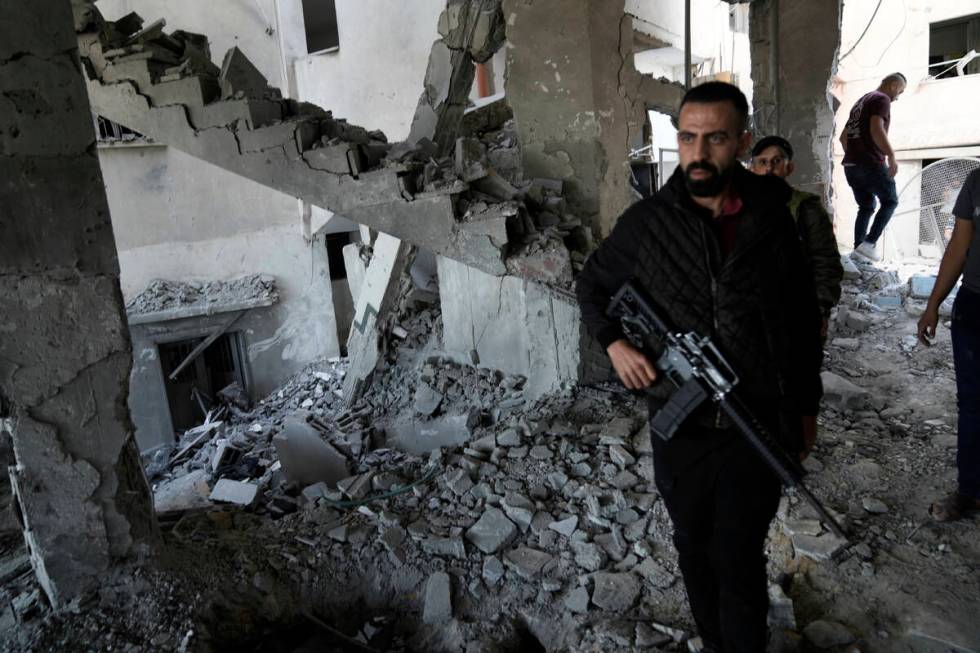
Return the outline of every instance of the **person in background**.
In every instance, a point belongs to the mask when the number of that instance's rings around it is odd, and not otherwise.
[[[881,259],[877,243],[897,207],[898,201],[894,178],[899,168],[888,136],[891,106],[906,89],[906,78],[900,73],[892,73],[884,78],[877,89],[862,96],[853,106],[840,138],[844,153],[843,164],[845,175],[859,208],[855,224],[854,252],[858,255],[874,262]],[[874,220],[869,231],[868,224],[874,213]],[[880,205],[875,215],[876,197]]]
[[[928,346],[936,335],[940,306],[962,275],[962,284],[954,302],[951,331],[957,392],[958,418],[957,455],[958,488],[931,506],[930,513],[938,521],[950,521],[980,510],[980,170],[976,170],[968,176],[953,208],[955,222],[951,238],[941,262],[936,281],[925,310],[918,323],[918,338]]]
[[[808,259],[813,273],[818,300],[823,318],[821,335],[826,338],[830,312],[840,299],[843,269],[831,219],[817,195],[793,188],[789,203],[790,213],[796,224],[804,252]],[[793,156],[794,152],[790,143],[782,137],[771,135],[760,139],[753,148],[750,169],[755,174],[776,176],[787,180],[794,170]]]

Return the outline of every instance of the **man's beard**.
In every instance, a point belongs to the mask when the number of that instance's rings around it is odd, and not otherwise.
[[[734,165],[720,170],[712,164],[706,161],[696,161],[688,165],[684,172],[685,184],[691,195],[698,197],[711,197],[719,195],[725,188],[733,175]],[[712,173],[708,177],[697,179],[692,178],[690,173],[695,170],[702,170]]]

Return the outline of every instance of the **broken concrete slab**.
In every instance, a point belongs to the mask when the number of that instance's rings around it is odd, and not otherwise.
[[[444,399],[444,395],[425,383],[421,383],[416,387],[415,394],[415,409],[417,413],[423,416],[428,417],[432,416],[436,411]]]
[[[423,622],[427,624],[440,624],[452,619],[453,614],[450,577],[445,572],[436,572],[430,576],[426,583],[423,614]]]
[[[318,431],[308,424],[304,413],[297,413],[287,417],[279,434],[273,437],[273,442],[287,480],[303,486],[314,484],[321,481],[333,485],[349,476],[347,459],[338,450],[323,440]]]
[[[364,385],[376,368],[380,359],[378,330],[379,321],[385,320],[397,296],[401,277],[409,263],[410,246],[398,239],[382,233],[374,243],[374,253],[356,302],[353,325],[348,338],[347,347],[350,364],[344,383],[343,391],[345,401],[348,405],[360,395]]]
[[[230,503],[247,507],[253,505],[258,495],[258,486],[252,483],[222,478],[218,480],[210,495],[210,500],[214,502],[223,503]]]
[[[621,613],[633,607],[639,597],[641,589],[639,582],[631,573],[608,573],[600,572],[593,575],[594,588],[592,596],[592,603],[604,610]]]
[[[571,612],[579,614],[588,612],[590,598],[588,591],[585,587],[578,587],[567,594],[563,602],[566,608]]]
[[[527,547],[521,547],[504,553],[504,561],[506,565],[513,569],[518,575],[527,580],[532,580],[538,577],[544,569],[554,558],[550,554]]]
[[[208,484],[208,476],[206,470],[196,470],[190,473],[159,485],[154,493],[154,505],[156,512],[160,513],[193,509],[209,505],[209,498],[211,490]]]
[[[395,425],[390,433],[387,441],[389,446],[407,453],[420,454],[444,447],[454,447],[462,445],[469,441],[471,434],[468,424],[469,415],[454,415],[439,418],[425,422],[417,421],[404,421]]]
[[[666,589],[673,585],[676,580],[676,576],[662,567],[657,561],[650,557],[646,557],[633,571],[639,574],[655,587],[661,589]]]
[[[795,553],[819,561],[831,560],[848,542],[830,533],[817,536],[798,534],[794,535],[791,539]]]
[[[517,535],[518,530],[514,523],[510,521],[504,513],[498,508],[491,507],[486,509],[479,519],[466,533],[465,538],[486,554],[496,553],[511,543]]]
[[[227,51],[224,57],[218,81],[220,85],[222,99],[239,98],[263,98],[271,91],[267,81],[262,74],[241,51],[238,47],[234,46]]]

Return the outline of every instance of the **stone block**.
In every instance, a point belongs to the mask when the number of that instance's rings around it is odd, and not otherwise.
[[[331,445],[323,440],[318,431],[307,423],[302,412],[288,416],[284,421],[282,431],[273,438],[273,443],[287,480],[302,485],[310,485],[322,481],[331,485],[349,476],[347,459]]]
[[[593,576],[594,586],[592,597],[592,603],[604,610],[621,613],[633,607],[639,597],[641,589],[639,582],[631,573],[598,573]]]
[[[204,105],[218,98],[218,88],[213,78],[202,76],[188,76],[178,80],[154,84],[143,93],[151,99],[153,107],[159,107],[171,105],[182,105],[189,108],[195,108],[203,110]]]
[[[208,476],[206,470],[195,470],[185,475],[159,485],[154,494],[154,504],[156,512],[160,513],[193,509],[209,505],[209,498],[211,491],[207,481]]]
[[[909,289],[911,297],[917,299],[928,299],[932,291],[936,281],[936,275],[913,275],[909,280]]]
[[[471,432],[467,425],[468,415],[453,415],[439,418],[425,422],[404,420],[395,425],[393,431],[389,433],[388,445],[401,451],[414,454],[423,454],[442,447],[455,447],[460,446],[468,442],[471,436]]]
[[[336,174],[351,175],[357,176],[361,171],[356,147],[348,143],[341,143],[335,145],[331,145],[303,151],[302,157],[311,168]]]
[[[251,483],[222,478],[215,485],[210,495],[210,500],[216,502],[231,503],[242,506],[249,506],[253,505],[258,495],[258,486]]]
[[[455,172],[464,182],[472,182],[487,176],[486,155],[485,148],[479,139],[471,137],[461,137],[456,140],[455,153]]]
[[[466,533],[465,538],[486,554],[493,554],[510,544],[517,535],[517,528],[500,509],[492,507],[486,509],[479,519]]]
[[[553,560],[553,556],[547,553],[526,547],[521,547],[507,552],[503,555],[505,564],[514,570],[518,575],[527,580],[532,580],[538,577],[543,571],[546,565]]]
[[[426,583],[423,616],[423,622],[427,624],[441,624],[453,618],[450,577],[445,572],[436,572],[430,576]]]

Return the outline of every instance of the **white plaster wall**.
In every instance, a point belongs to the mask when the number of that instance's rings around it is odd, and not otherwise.
[[[172,148],[161,146],[145,147],[109,146],[99,148],[99,156],[110,204],[117,246],[121,250],[166,242],[191,242],[221,238],[237,233],[246,233],[277,225],[291,225],[295,237],[301,238],[300,218],[295,199]],[[124,292],[132,291],[141,275],[138,269],[131,269],[129,278],[122,279]]]
[[[162,17],[166,20],[168,31],[179,29],[208,35],[213,60],[220,66],[226,51],[237,45],[263,74],[272,86],[280,87],[282,83],[282,69],[276,23],[275,0],[99,0],[98,8],[107,20],[115,20],[135,10],[144,20],[144,26]]]
[[[306,55],[301,0],[279,0],[284,50],[288,66],[294,76],[297,97],[331,110],[335,116],[370,129],[381,129],[392,142],[406,138],[423,86],[423,82],[432,43],[438,39],[437,22],[446,0],[414,0],[410,2],[393,2],[389,0],[340,1],[336,3],[339,40],[338,51],[316,55]]]
[[[838,139],[851,107],[865,93],[876,88],[882,77],[896,71],[904,73],[910,82],[906,91],[893,106],[889,138],[898,155],[900,170],[897,180],[899,191],[921,167],[921,157],[913,151],[926,148],[955,147],[980,144],[980,122],[976,118],[976,106],[980,98],[980,74],[951,79],[928,80],[929,24],[980,12],[980,0],[883,0],[882,6],[867,32],[854,51],[840,62],[831,90],[842,101],[836,117],[836,131],[834,141],[834,189],[839,241],[847,248],[851,248],[856,205],[839,164],[843,155]],[[845,53],[854,45],[869,22],[875,3],[852,0],[844,0],[841,54]],[[918,219],[915,213],[896,217],[888,229],[904,253],[917,250],[918,231],[904,223]],[[901,196],[898,213],[918,204],[918,193]]]

